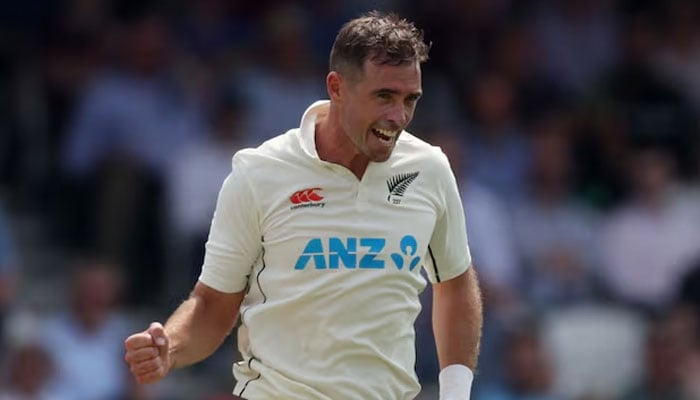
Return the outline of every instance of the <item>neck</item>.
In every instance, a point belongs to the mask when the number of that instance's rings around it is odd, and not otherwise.
[[[320,159],[329,162],[343,166],[348,169],[359,179],[361,179],[369,163],[369,159],[365,156],[357,152],[356,148],[344,131],[331,103],[330,110],[326,113],[321,113],[317,116],[315,128],[315,141],[316,149]]]

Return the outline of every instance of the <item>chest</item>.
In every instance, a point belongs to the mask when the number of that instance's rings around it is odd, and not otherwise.
[[[426,178],[426,174],[415,168],[369,168],[361,181],[338,167],[319,171],[296,168],[284,181],[278,180],[270,186],[276,188],[262,201],[260,218],[266,259],[276,264],[284,264],[295,270],[354,269],[383,269],[395,271],[412,271],[421,264],[440,212],[439,198],[435,184]]]

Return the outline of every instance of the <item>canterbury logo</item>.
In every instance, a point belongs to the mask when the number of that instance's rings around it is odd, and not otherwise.
[[[325,198],[316,192],[322,190],[321,188],[311,188],[302,190],[296,192],[290,196],[290,201],[294,204],[299,204],[303,203],[316,202],[320,201]]]
[[[387,180],[387,185],[389,192],[387,199],[387,201],[391,202],[394,204],[400,204],[401,199],[396,197],[403,197],[404,194],[409,185],[414,181],[419,174],[418,170],[417,172],[407,173],[398,174]]]

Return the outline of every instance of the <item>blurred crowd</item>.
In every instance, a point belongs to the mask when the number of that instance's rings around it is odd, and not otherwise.
[[[271,0],[247,1],[27,0],[0,4],[0,399],[100,400],[105,399],[224,399],[234,385],[229,366],[237,357],[233,337],[210,359],[151,387],[138,387],[129,379],[122,348],[127,333],[145,328],[151,318],[163,319],[187,294],[198,275],[215,200],[234,152],[296,127],[307,105],[326,96],[324,83],[330,46],[341,23],[370,9],[393,10],[415,21],[432,44],[431,58],[423,68],[423,95],[410,131],[442,148],[450,159],[462,191],[471,250],[484,289],[486,322],[473,400],[685,400],[700,399],[700,8],[695,0],[419,0],[413,1]],[[426,389],[422,398],[432,398],[438,370],[430,328],[430,288],[423,293],[424,309],[417,322],[417,372]]]

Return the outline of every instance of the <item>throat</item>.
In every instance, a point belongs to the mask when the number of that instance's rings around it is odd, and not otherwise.
[[[331,163],[340,165],[344,167],[354,174],[361,181],[370,161],[368,157],[357,152],[353,144],[343,134],[338,131],[333,131],[327,123],[328,118],[319,118],[316,123],[315,130],[315,145],[318,156],[321,160]]]
[[[349,165],[344,165],[358,178],[356,179],[361,180],[365,173],[369,164],[369,159],[358,154],[350,160]]]

